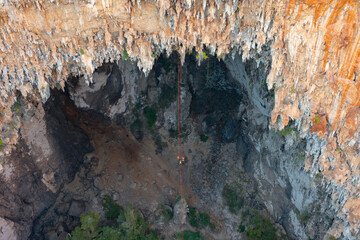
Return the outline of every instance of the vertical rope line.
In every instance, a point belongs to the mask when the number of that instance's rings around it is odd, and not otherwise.
[[[180,201],[181,207],[181,214],[182,236],[182,240],[184,240],[184,225],[183,221],[184,217],[183,195],[182,177],[182,173],[181,170],[182,164],[181,149],[181,142],[180,144],[181,138],[181,101],[180,94],[181,96],[180,85],[181,81],[180,68],[180,58],[179,53],[180,49],[180,45],[179,44],[178,49],[177,63],[178,69],[178,77],[177,81],[178,93],[178,139],[178,154],[177,158],[179,166],[179,174],[180,180],[179,178],[180,186],[180,193],[181,197]]]
[[[177,81],[178,99],[177,98],[178,102],[177,106],[178,108],[178,115],[177,113],[178,117],[178,160],[181,160],[179,159],[180,157],[180,82],[179,78],[180,79],[179,62],[179,52],[178,54],[177,64],[178,66],[178,74],[177,78],[178,77]]]

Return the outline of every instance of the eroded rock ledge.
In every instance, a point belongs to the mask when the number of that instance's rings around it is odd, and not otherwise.
[[[275,88],[275,104],[272,114],[272,125],[282,128],[292,119],[298,119],[297,126],[303,137],[313,132],[327,141],[309,165],[313,172],[321,171],[327,178],[330,184],[341,185],[346,191],[344,213],[349,223],[356,227],[360,220],[358,189],[359,173],[359,72],[360,39],[359,26],[359,3],[355,1],[336,0],[301,1],[297,0],[249,1],[194,1],[190,0],[174,2],[167,0],[145,2],[141,1],[106,1],[0,1],[1,34],[0,47],[1,77],[1,107],[2,154],[10,154],[12,146],[18,141],[18,130],[21,119],[30,118],[35,110],[32,103],[49,98],[51,88],[63,88],[65,79],[72,75],[85,75],[88,82],[95,68],[105,62],[128,57],[147,73],[150,69],[157,55],[164,50],[168,53],[177,49],[183,57],[187,50],[195,48],[199,53],[198,61],[207,56],[201,52],[204,46],[220,58],[239,52],[245,58],[258,55],[263,44],[267,43],[272,49],[272,68],[267,80],[269,88]]]

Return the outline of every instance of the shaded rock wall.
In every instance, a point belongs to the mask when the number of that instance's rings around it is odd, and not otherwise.
[[[3,227],[10,224],[14,225],[10,228],[5,227],[5,236],[0,235],[4,240],[7,232],[13,232],[17,239],[27,239],[31,231],[33,221],[53,204],[60,190],[64,184],[72,180],[82,161],[82,156],[86,153],[92,150],[88,137],[78,128],[70,123],[62,111],[67,111],[64,98],[59,97],[60,95],[53,94],[46,104],[38,104],[35,115],[31,120],[22,122],[21,132],[20,133],[21,139],[17,144],[15,150],[3,160],[4,167],[0,176],[1,183],[0,188],[1,196],[0,200],[1,218],[8,220],[7,224],[0,226]]]

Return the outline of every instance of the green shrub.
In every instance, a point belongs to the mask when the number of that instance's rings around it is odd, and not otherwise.
[[[330,237],[329,235],[329,240],[337,240],[337,238],[331,235]]]
[[[159,240],[156,233],[148,228],[148,226],[144,219],[140,216],[138,212],[134,210],[130,205],[126,210],[127,211],[121,213],[118,218],[119,227],[109,226],[99,227],[100,217],[97,213],[90,213],[81,216],[81,226],[76,227],[72,232],[69,237],[65,238],[68,240],[120,240],[118,239],[127,240]]]
[[[245,232],[245,226],[240,224],[238,228],[238,232],[243,233],[241,232]]]
[[[84,51],[81,47],[79,51],[82,56],[84,53]]]
[[[314,121],[315,123],[319,123],[320,122],[320,118],[318,116],[314,118]]]
[[[117,228],[112,226],[106,226],[102,228],[102,232],[100,233],[98,238],[96,239],[99,240],[116,240],[121,239],[121,233],[120,229]]]
[[[15,103],[11,106],[11,111],[17,116],[21,115],[21,105],[17,102]]]
[[[290,127],[286,127],[282,130],[281,131],[282,135],[285,136],[291,134],[293,131],[294,130]]]
[[[147,125],[148,129],[152,130],[154,129],[157,118],[157,115],[156,110],[153,109],[149,107],[147,107],[144,109],[144,113],[147,120]]]
[[[125,212],[121,214],[121,215],[118,222],[120,223],[120,227],[126,239],[139,239],[139,237],[144,236],[146,235],[146,231],[148,227],[148,226],[144,219],[140,216],[138,212],[130,206],[128,206]]]
[[[249,239],[252,240],[277,240],[278,238],[276,234],[276,230],[269,218],[263,218],[260,214],[256,214],[253,220],[253,226],[249,228],[248,227],[247,234]]]
[[[208,142],[206,141],[210,138],[206,135],[202,134],[200,136],[200,140],[203,142]]]
[[[112,220],[117,219],[121,211],[122,213],[123,209],[123,208],[116,203],[109,195],[106,195],[102,202],[103,210],[105,214],[105,216],[108,220]]]
[[[11,130],[15,130],[17,127],[16,122],[12,121],[8,123],[8,127],[9,126]]]
[[[183,232],[185,233],[180,232],[175,235],[176,239],[182,239],[183,233],[184,234],[184,238],[183,239],[186,240],[205,240],[205,239],[201,233],[199,232],[194,232],[186,230],[186,231]]]
[[[210,221],[210,216],[206,213],[199,213],[199,222],[200,226],[204,226],[204,227],[209,225]]]
[[[192,207],[189,208],[188,216],[190,225],[196,228],[200,229],[210,226],[211,229],[215,229],[215,224],[211,222],[210,216],[206,213],[202,213],[196,210],[196,208]]]
[[[243,207],[244,203],[244,199],[241,195],[242,193],[242,189],[241,185],[237,187],[233,187],[229,185],[226,185],[223,190],[222,194],[224,199],[225,199],[227,206],[229,207],[229,211],[235,214]]]
[[[177,199],[176,199],[174,204],[176,205],[181,199],[181,196],[178,196]]]
[[[120,225],[120,230],[122,234],[122,238],[119,239],[132,240],[157,240],[159,239],[154,231],[152,231],[148,229],[148,225],[138,212],[130,206],[128,206],[125,212],[124,212],[119,216],[118,221]]]
[[[194,207],[190,207],[189,210],[188,214],[189,220],[190,225],[197,228],[199,227],[198,219],[196,209]]]
[[[73,231],[72,230],[71,237],[68,239],[77,240],[81,240],[94,239],[98,237],[101,230],[99,226],[98,225],[100,221],[100,217],[98,214],[94,213],[87,213],[89,214],[85,214],[81,215],[81,220],[80,218],[81,226],[76,227]]]
[[[1,138],[0,141],[0,153],[2,150],[2,143],[3,143]]]
[[[309,212],[306,210],[303,211],[299,214],[298,215],[299,220],[304,224],[307,223],[310,218],[311,217]]]
[[[244,211],[242,213],[242,218],[245,218],[249,216],[250,215],[250,211],[248,210]]]
[[[215,230],[216,228],[216,226],[214,222],[210,222],[209,225],[209,226],[211,230]]]
[[[131,129],[136,129],[134,128],[141,129],[142,125],[142,124],[141,120],[137,118],[135,121],[134,119],[134,121],[130,126]]]
[[[160,218],[161,215],[162,217],[163,215],[164,219],[166,222],[172,219],[173,217],[173,213],[170,209],[163,205],[160,205],[159,207],[160,211],[160,216],[158,216],[157,215],[157,219]]]
[[[129,58],[129,56],[125,48],[123,51],[122,59],[124,60],[128,60]]]

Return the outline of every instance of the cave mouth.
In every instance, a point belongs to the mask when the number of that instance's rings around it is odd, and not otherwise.
[[[71,172],[72,181],[65,181],[57,193],[56,201],[39,215],[33,226],[31,239],[55,239],[63,237],[80,225],[80,218],[83,213],[95,212],[101,216],[102,224],[116,225],[116,220],[108,218],[103,204],[110,197],[111,201],[126,208],[129,204],[139,211],[152,229],[156,229],[159,235],[169,239],[182,230],[176,206],[180,192],[177,156],[177,53],[167,56],[162,54],[156,60],[153,68],[146,77],[131,61],[121,60],[115,63],[105,63],[93,73],[93,84],[87,85],[82,77],[69,79],[64,92],[54,89],[44,107],[49,131],[52,133],[59,151],[67,155],[63,159],[76,159],[77,164],[66,163],[63,167]],[[304,148],[305,142],[286,143],[286,135],[268,130],[270,114],[274,101],[273,91],[267,89],[266,81],[271,65],[269,49],[264,48],[264,52],[256,58],[243,63],[240,55],[233,58],[227,57],[223,60],[210,55],[199,64],[195,53],[187,55],[181,69],[181,80],[182,130],[180,138],[184,158],[183,173],[184,197],[189,208],[185,229],[208,239],[239,239],[256,230],[255,220],[260,221],[267,234],[295,239],[306,232],[306,223],[298,222],[302,232],[296,232],[292,218],[292,212],[299,207],[294,202],[293,183],[290,179],[293,172],[299,172],[297,178],[304,181],[303,162],[289,164],[284,161],[295,156],[298,150]],[[72,135],[66,135],[68,127],[74,129],[89,140],[85,141]],[[89,147],[79,155],[73,155],[74,147],[83,144]],[[317,194],[309,184],[302,194]],[[312,204],[301,199],[300,207],[307,208]],[[281,177],[281,184],[270,184]],[[325,222],[319,228],[328,227]]]

